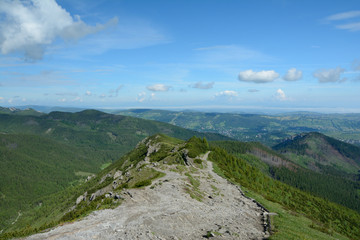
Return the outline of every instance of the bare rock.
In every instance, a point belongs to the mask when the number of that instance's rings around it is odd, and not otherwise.
[[[118,170],[119,171],[116,171],[113,178],[116,179],[120,177],[121,175],[122,177],[122,171]]]

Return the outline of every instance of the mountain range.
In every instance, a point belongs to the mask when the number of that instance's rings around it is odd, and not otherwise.
[[[130,116],[170,123],[181,127],[198,131],[219,133],[237,140],[244,141],[258,141],[268,146],[272,146],[281,142],[286,138],[290,138],[294,135],[306,132],[319,132],[346,142],[360,145],[360,114],[324,114],[308,112],[300,112],[277,114],[270,115],[266,114],[223,113],[211,112],[175,111],[144,109],[129,109],[131,110],[113,111],[111,113]]]

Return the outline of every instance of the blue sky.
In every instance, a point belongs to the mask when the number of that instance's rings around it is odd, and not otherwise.
[[[360,112],[360,5],[359,1],[202,1],[137,1],[110,1],[32,0],[10,1],[4,0],[0,4],[0,106],[36,105],[99,108],[148,108],[222,110],[265,111],[290,111],[305,110],[325,112]]]

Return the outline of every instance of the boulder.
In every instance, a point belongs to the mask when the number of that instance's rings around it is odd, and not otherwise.
[[[121,176],[122,176],[122,171],[118,170],[119,171],[116,171],[113,178],[116,179]]]

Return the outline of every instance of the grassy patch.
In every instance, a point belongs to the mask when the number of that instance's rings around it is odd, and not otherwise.
[[[202,201],[204,196],[204,193],[200,191],[199,186],[200,188],[200,180],[197,179],[190,175],[192,174],[188,173],[185,173],[185,174],[187,177],[191,186],[192,187],[188,186],[185,187],[185,191],[194,199],[199,200],[197,201]]]
[[[76,171],[75,174],[76,176],[85,177],[95,174],[93,173],[80,171]]]
[[[155,170],[151,168],[143,168],[143,170],[142,171],[133,173],[132,178],[128,183],[130,188],[137,188],[145,186],[151,185],[152,181],[153,180],[165,176],[165,173],[160,172]]]
[[[112,162],[108,162],[103,164],[100,166],[101,171],[102,170],[106,168],[112,164]]]

